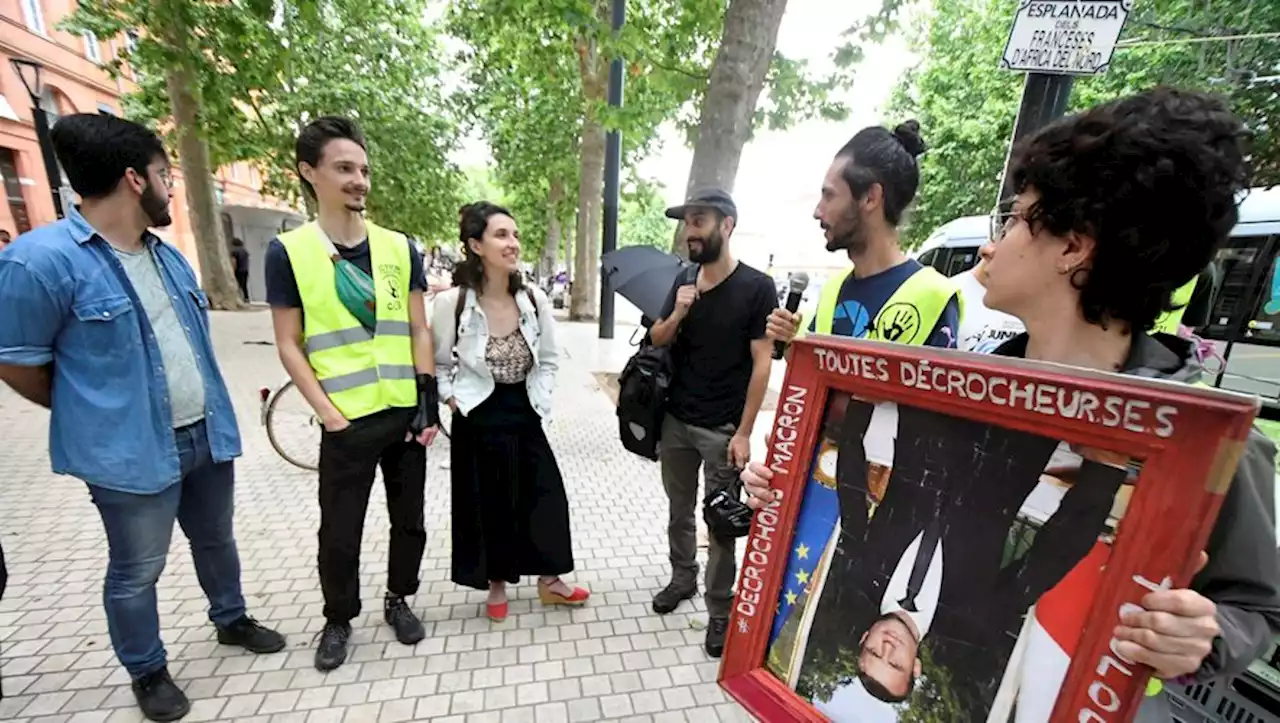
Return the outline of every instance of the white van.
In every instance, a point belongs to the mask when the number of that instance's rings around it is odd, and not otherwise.
[[[935,230],[912,255],[923,265],[931,266],[946,276],[954,276],[976,265],[978,258],[978,250],[990,237],[990,217],[986,215],[959,218],[949,222]]]
[[[1209,324],[1199,332],[1204,338],[1214,341],[1219,351],[1227,360],[1225,368],[1209,363],[1210,370],[1218,374],[1208,380],[1223,388],[1258,395],[1264,402],[1263,417],[1280,420],[1280,322],[1280,188],[1252,188],[1240,204],[1238,222],[1215,259],[1221,271],[1222,284],[1214,300]],[[959,274],[977,264],[979,249],[989,237],[990,219],[985,215],[956,219],[938,228],[912,256],[948,276]]]

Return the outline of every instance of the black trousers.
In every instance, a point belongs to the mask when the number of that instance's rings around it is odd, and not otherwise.
[[[249,301],[248,282],[249,276],[247,272],[243,273],[237,273],[236,276],[237,283],[239,287],[242,298],[245,302]]]
[[[0,546],[0,600],[2,600],[7,585],[8,575],[3,552],[2,546]],[[0,699],[4,698],[2,678],[0,680]]]
[[[382,469],[391,526],[387,590],[393,594],[404,596],[415,594],[419,586],[419,571],[426,540],[424,525],[424,491],[426,471],[426,449],[415,441],[404,441],[414,408],[393,408],[354,420],[343,432],[322,434],[319,465],[319,497],[321,512],[318,565],[326,620],[346,623],[359,615],[361,608],[359,585],[359,559],[364,521],[376,469]]]

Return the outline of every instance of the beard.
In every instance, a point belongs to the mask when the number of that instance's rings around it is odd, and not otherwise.
[[[705,238],[697,237],[688,238],[689,260],[695,263],[702,264],[712,263],[719,260],[723,252],[723,238],[718,229]],[[695,243],[699,244],[697,250],[693,249]]]
[[[826,243],[827,252],[848,251],[859,253],[865,250],[867,243],[865,229],[856,208],[852,208],[842,215],[836,224],[822,224],[823,231],[830,232],[834,229]]]
[[[153,187],[148,187],[140,199],[140,205],[148,219],[150,227],[162,228],[171,225],[172,221],[167,194],[162,195]]]

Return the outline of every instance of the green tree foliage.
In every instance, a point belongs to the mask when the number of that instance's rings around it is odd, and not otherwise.
[[[439,84],[441,51],[433,27],[425,21],[428,0],[184,0],[97,0],[82,3],[67,24],[72,30],[91,30],[100,37],[112,37],[132,28],[142,30],[136,50],[123,52],[108,68],[117,73],[125,63],[138,70],[141,90],[128,100],[127,109],[136,116],[168,129],[174,111],[163,89],[166,72],[175,62],[191,70],[191,89],[198,100],[197,122],[215,167],[234,161],[251,161],[265,173],[267,193],[298,203],[302,198],[294,167],[294,141],[300,126],[319,115],[336,114],[356,118],[367,135],[373,183],[368,212],[377,222],[427,239],[455,235],[462,175],[447,157],[459,137]],[[181,47],[164,32],[165,7],[180,5],[191,36]]]
[[[999,0],[966,0],[938,3],[909,31],[922,63],[902,78],[886,111],[886,122],[915,116],[931,149],[921,160],[921,190],[904,235],[904,243],[917,244],[941,224],[958,217],[989,212],[997,199],[999,181],[1019,101],[1024,76],[998,68],[1017,4]],[[1156,0],[1136,4],[1108,73],[1075,81],[1071,105],[1073,111],[1161,84],[1222,92],[1254,132],[1256,182],[1265,185],[1280,182],[1280,84],[1252,80],[1280,74],[1280,44],[1273,39],[1179,43],[1169,42],[1192,37],[1247,34],[1280,29],[1280,4],[1227,0],[1210,5],[1186,0]],[[885,6],[901,4],[888,0]]]
[[[519,219],[527,246],[559,246],[559,229],[576,218],[574,292],[570,312],[579,319],[593,316],[597,287],[604,132],[615,127],[624,133],[624,162],[630,164],[649,151],[662,121],[677,117],[705,80],[713,36],[723,11],[722,0],[646,0],[629,3],[626,28],[615,38],[609,27],[609,0],[454,0],[448,13],[447,32],[467,45],[458,58],[468,80],[457,101],[491,146],[497,166],[497,177]],[[626,101],[622,109],[607,108],[605,94],[608,65],[613,56],[627,59]]]
[[[673,222],[665,217],[666,204],[661,193],[661,186],[654,182],[640,179],[633,181],[621,190],[620,199],[618,242],[620,246],[646,245],[664,249],[669,244]]]

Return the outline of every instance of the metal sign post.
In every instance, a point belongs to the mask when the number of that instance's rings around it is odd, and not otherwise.
[[[1013,135],[1002,173],[997,205],[1012,194],[1008,176],[1013,149],[1018,141],[1065,114],[1069,102],[1074,76],[1101,75],[1108,69],[1118,40],[1134,0],[1021,0],[1000,63],[1002,68],[1027,74]]]

